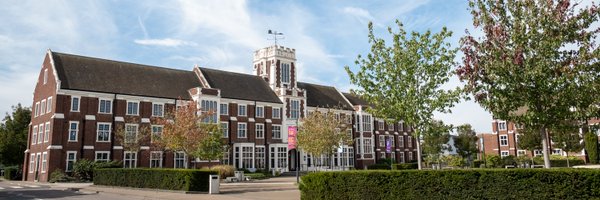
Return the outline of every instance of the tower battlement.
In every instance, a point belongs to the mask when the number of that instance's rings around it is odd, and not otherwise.
[[[293,60],[295,60],[295,50],[294,48],[290,48],[278,45],[274,45],[272,46],[266,47],[255,51],[254,54],[254,61],[256,61],[269,57],[278,57],[287,58]]]

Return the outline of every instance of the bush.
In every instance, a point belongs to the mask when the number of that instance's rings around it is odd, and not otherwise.
[[[77,177],[79,180],[86,181],[92,181],[93,179],[93,172],[95,169],[106,168],[121,168],[123,164],[119,161],[101,162],[97,162],[85,159],[82,159],[75,162],[73,168],[73,175]]]
[[[301,199],[596,199],[600,198],[600,170],[581,169],[476,169],[474,170],[423,170],[387,171],[355,171],[310,173],[302,177],[299,187],[301,191]]]
[[[251,180],[256,179],[265,179],[269,178],[268,176],[263,173],[247,173],[249,174],[245,174],[243,175],[247,176],[251,178]]]
[[[551,167],[567,167],[567,162],[566,157],[558,156],[552,156],[550,161],[551,165]],[[569,157],[569,165],[571,166],[580,165],[584,165],[585,163],[585,161],[581,159],[574,157]],[[537,165],[543,165],[544,163],[543,157],[539,156],[535,157],[534,158],[534,163]]]
[[[414,169],[418,169],[418,163],[404,163],[400,164],[393,164],[392,167],[393,170],[405,170]]]
[[[49,182],[53,183],[58,182],[70,182],[76,180],[72,177],[71,177],[64,173],[65,172],[61,169],[57,168],[51,173],[50,177]]]
[[[501,157],[497,155],[488,155],[486,158],[486,167],[489,168],[499,168],[503,167],[503,165]]]
[[[136,168],[132,169],[116,168],[107,168],[103,169],[96,169],[94,172],[94,179],[93,181],[95,185],[103,185],[129,187],[162,189],[171,190],[196,191],[208,191],[209,187],[209,175],[217,175],[218,171],[206,170],[184,169],[147,168]]]
[[[473,167],[476,168],[480,168],[483,164],[484,166],[484,161],[482,160],[476,160],[474,161],[473,162]]]
[[[370,170],[382,170],[380,169],[390,170],[390,165],[388,164],[375,164],[367,166],[367,169]]]
[[[218,171],[221,179],[225,179],[226,177],[230,177],[234,176],[234,173],[235,169],[233,166],[229,165],[215,165],[217,166],[213,166],[209,169],[216,171]]]
[[[22,176],[22,172],[20,170],[18,166],[13,166],[9,167],[5,167],[4,170],[4,179],[9,180],[21,180]]]
[[[598,164],[599,155],[598,148],[598,136],[592,132],[588,131],[588,132],[584,134],[584,147],[590,163],[593,164]]]
[[[502,158],[501,157],[502,162],[501,167],[503,167],[507,165],[512,165],[516,167],[517,165],[516,157],[512,155],[508,155],[510,156],[506,156]]]

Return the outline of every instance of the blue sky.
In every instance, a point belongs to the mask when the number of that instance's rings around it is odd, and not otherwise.
[[[444,25],[455,33],[449,41],[456,47],[466,28],[471,30],[472,24],[465,0],[455,0],[335,1],[169,1],[46,1],[10,0],[0,2],[0,92],[0,113],[10,112],[10,106],[20,103],[30,107],[35,81],[47,49],[55,51],[130,62],[190,70],[194,65],[246,73],[252,72],[252,51],[272,44],[266,32],[271,29],[284,33],[285,37],[279,44],[296,49],[300,81],[336,86],[339,90],[346,91],[354,87],[349,84],[348,76],[343,68],[347,65],[356,70],[354,60],[358,54],[366,54],[370,48],[367,38],[367,23],[373,20],[377,35],[384,37],[388,26],[395,26],[394,21],[399,18],[409,31],[440,30]],[[436,118],[455,125],[471,123],[478,132],[490,132],[491,115],[474,102],[463,102],[454,107],[452,114],[437,114]],[[447,86],[455,86],[461,84],[454,78]]]

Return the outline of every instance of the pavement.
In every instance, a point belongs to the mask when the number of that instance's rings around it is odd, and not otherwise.
[[[187,194],[181,191],[174,191],[150,189],[129,188],[123,187],[97,186],[90,183],[43,183],[0,180],[0,199],[46,199],[50,198],[55,199],[97,199],[101,200],[112,199],[171,199],[228,200],[234,200],[247,199],[251,200],[300,199],[300,193],[297,186],[295,177],[277,177],[269,179],[235,183],[220,183],[220,194],[195,193]]]

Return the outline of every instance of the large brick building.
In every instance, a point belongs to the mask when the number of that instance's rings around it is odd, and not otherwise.
[[[369,104],[355,95],[340,92],[335,87],[299,82],[297,76],[295,50],[279,46],[270,46],[254,52],[253,74],[243,74],[199,67],[195,66],[191,71],[172,69],[101,59],[48,51],[43,61],[33,96],[33,110],[23,171],[25,180],[47,181],[50,173],[56,170],[72,171],[74,162],[81,159],[101,161],[122,160],[124,167],[159,167],[174,168],[199,167],[216,162],[233,165],[238,168],[275,170],[284,172],[294,170],[298,161],[301,170],[313,170],[317,165],[332,169],[364,168],[381,158],[392,158],[398,162],[409,162],[416,160],[415,141],[411,136],[412,129],[401,122],[391,124],[375,118],[364,110]],[[190,102],[196,102],[201,111],[213,110],[223,130],[224,155],[222,159],[214,161],[205,161],[191,158],[181,152],[160,151],[150,145],[151,141],[144,141],[139,151],[127,151],[115,140],[115,129],[122,126],[126,132],[137,134],[141,128],[148,128],[154,134],[161,134],[162,128],[155,121],[177,107]],[[329,108],[352,127],[348,133],[354,137],[354,145],[341,147],[333,157],[308,155],[300,151],[300,158],[296,158],[297,150],[288,150],[288,127],[297,125],[299,120],[318,108]]]

